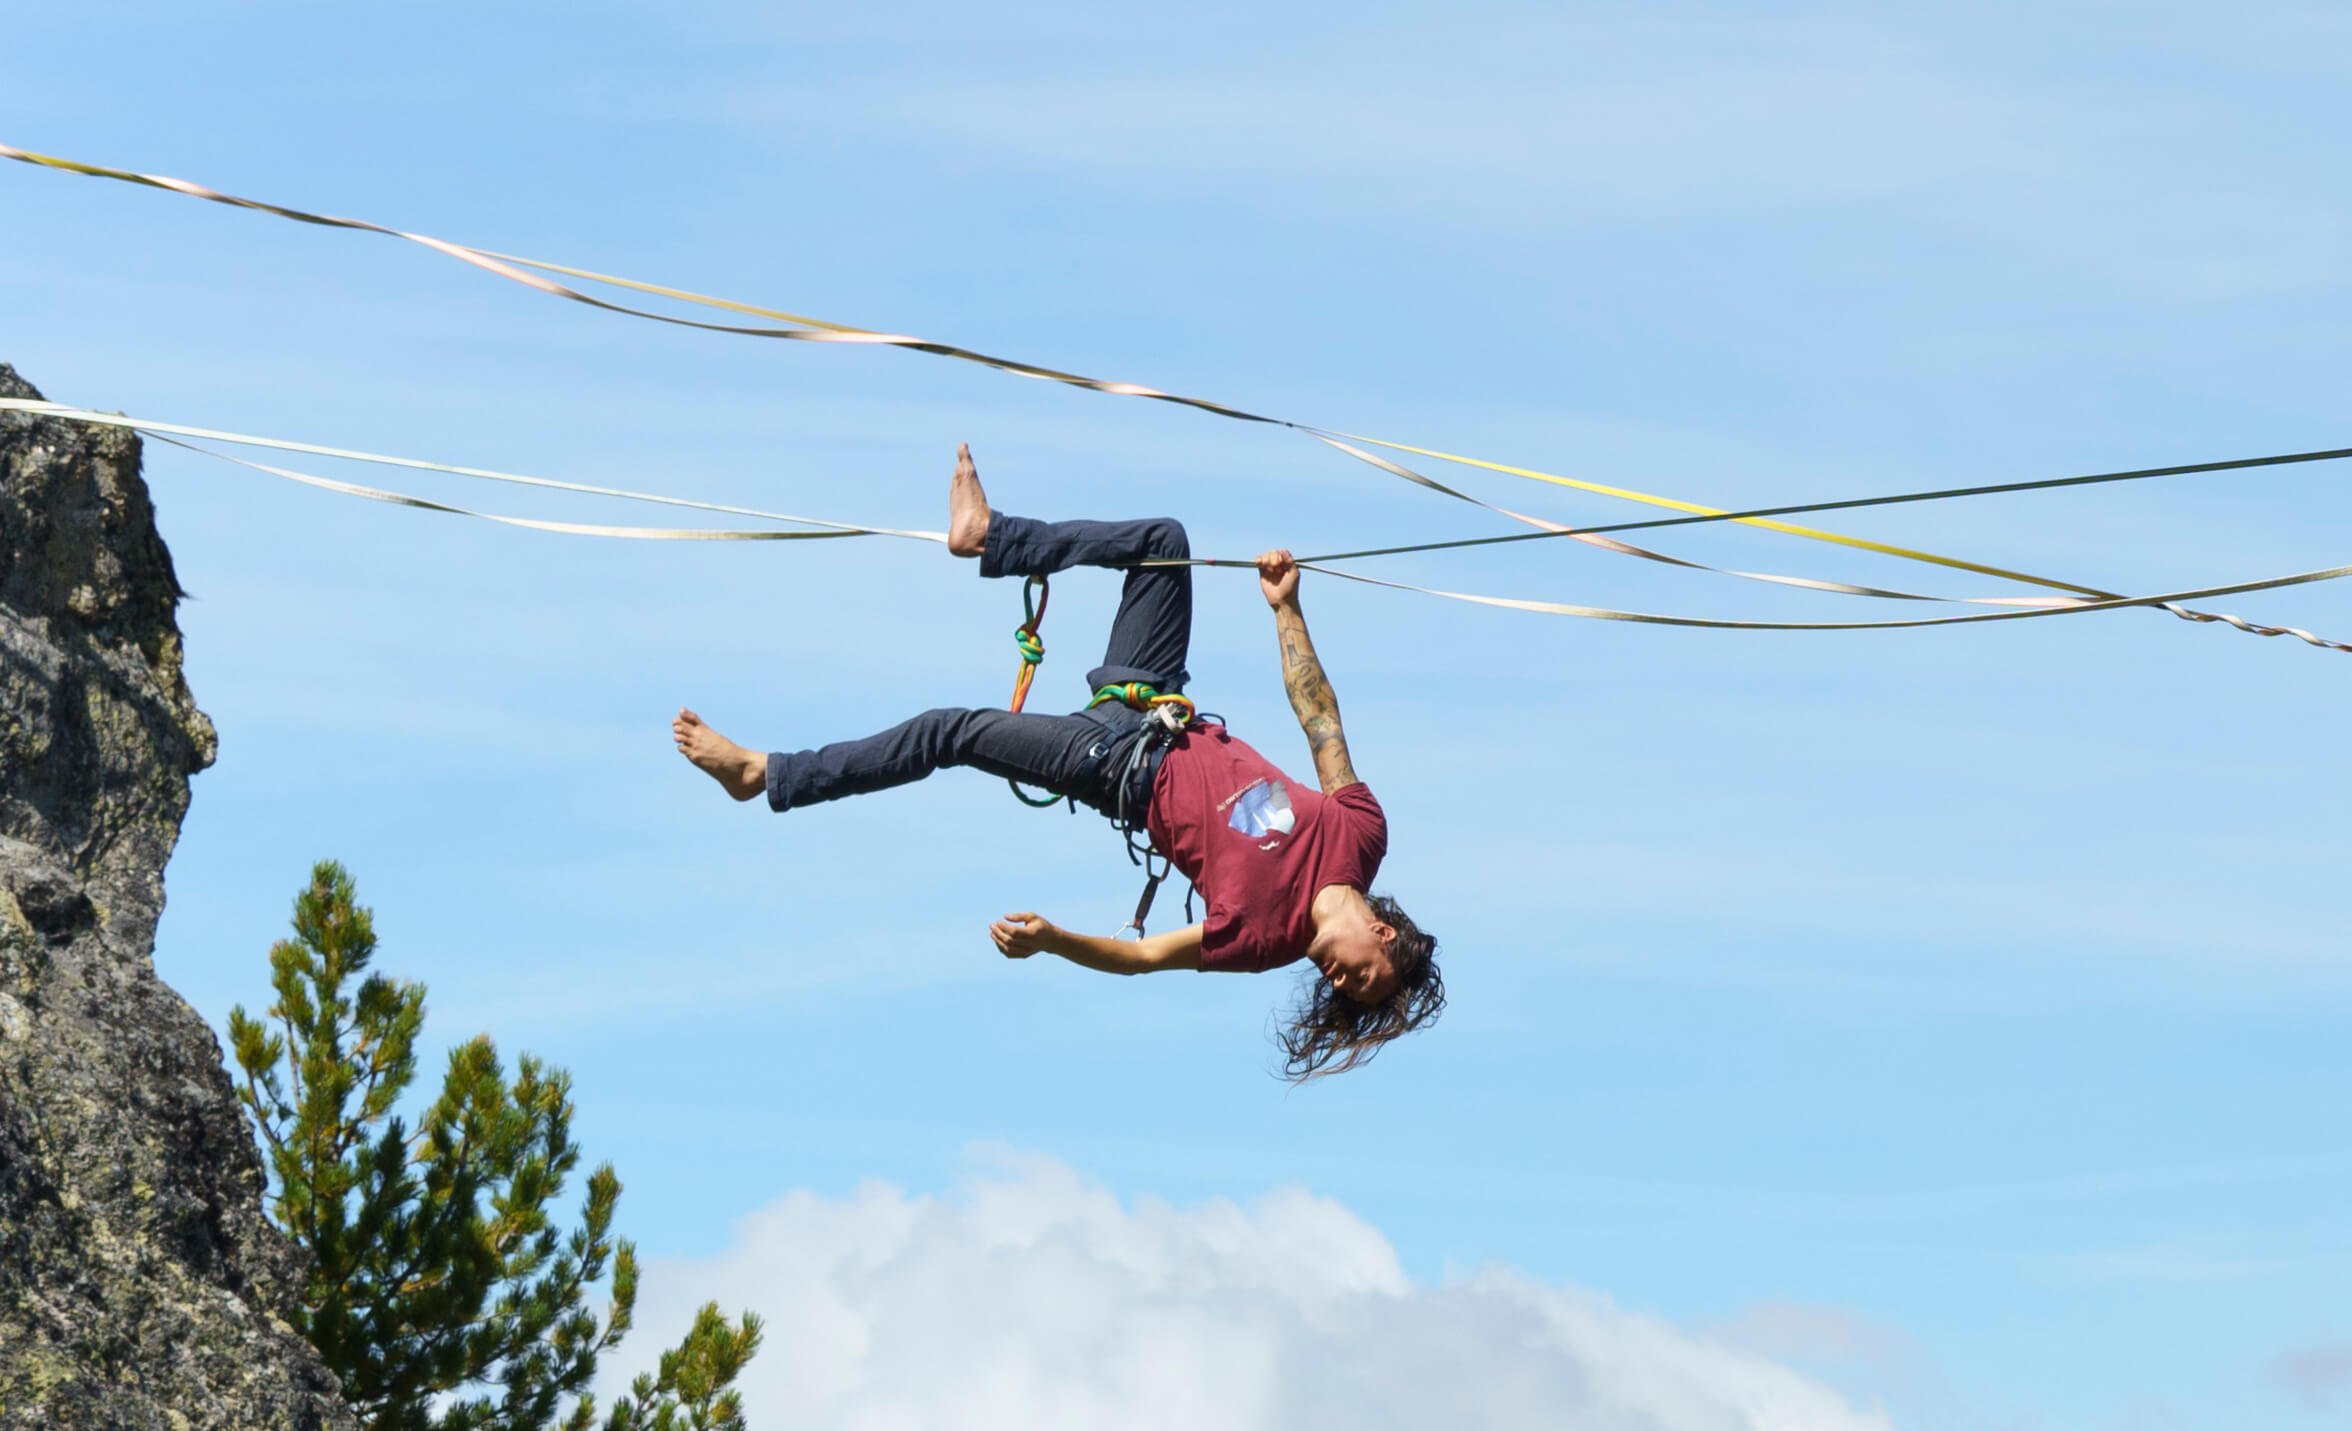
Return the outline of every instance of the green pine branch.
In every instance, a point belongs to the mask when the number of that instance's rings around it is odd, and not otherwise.
[[[347,870],[325,860],[294,904],[294,937],[270,948],[272,1003],[260,1020],[232,1009],[229,1041],[242,1074],[236,1094],[253,1121],[269,1175],[268,1215],[311,1255],[296,1323],[342,1380],[346,1402],[372,1431],[588,1431],[597,1417],[591,1386],[598,1363],[631,1330],[639,1273],[634,1245],[612,1231],[622,1183],[608,1163],[588,1173],[576,1228],[562,1230],[553,1214],[579,1164],[570,1074],[524,1053],[510,1079],[487,1035],[451,1049],[438,1095],[411,1122],[395,1112],[414,1083],[425,988],[370,971],[377,940]],[[760,1322],[750,1312],[730,1326],[713,1304],[609,1412],[606,1431],[743,1431],[736,1379],[760,1344]],[[609,1295],[600,1313],[589,1299],[609,1273]]]

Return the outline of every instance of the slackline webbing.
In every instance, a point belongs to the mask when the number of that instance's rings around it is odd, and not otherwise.
[[[883,534],[865,529],[808,530],[667,528],[564,522],[483,512],[402,493],[335,480],[254,461],[160,433],[150,433],[158,440],[193,452],[320,489],[406,507],[476,518],[505,525],[565,534],[625,539],[722,541],[818,540]]]
[[[946,533],[855,525],[743,507],[339,448],[142,419],[39,400],[0,398],[0,410],[135,430],[165,438],[192,438],[276,449],[534,487],[778,521],[823,529],[809,532],[711,531],[702,529],[592,528],[476,513],[410,497],[270,467],[182,442],[174,444],[317,487],[423,508],[449,511],[519,525],[592,534],[703,540],[763,540],[876,535],[945,542]]]
[[[659,284],[456,243],[363,220],[320,214],[227,194],[190,181],[96,165],[0,145],[0,156],[53,169],[161,189],[313,225],[378,233],[414,242],[534,289],[608,311],[685,327],[786,340],[894,346],[980,364],[1017,375],[1118,395],[1140,397],[1190,407],[1230,419],[1291,429],[1397,476],[1539,529],[1546,535],[1577,535],[1572,529],[1483,502],[1404,465],[1351,445],[1360,443],[1673,510],[1708,520],[1730,521],[1849,548],[2010,580],[2099,601],[2116,598],[2098,588],[1795,524],[1522,467],[1262,415],[1225,404],[1130,383],[1109,381],[901,334],[891,334]],[[780,327],[715,323],[631,307],[593,296],[541,276],[554,274],[793,325]],[[2298,459],[2263,458],[2195,465],[2182,471],[2212,471]],[[1855,588],[1846,593],[1921,599],[1911,594]],[[1842,585],[1789,581],[1835,591]]]
[[[851,525],[666,496],[138,419],[32,399],[0,399],[0,411],[147,432],[175,445],[316,488],[387,503],[563,534],[654,540],[785,540],[877,535],[945,542],[944,533]],[[221,453],[182,439],[190,437],[280,449],[549,489],[759,517],[820,528],[793,532],[625,527],[540,520],[484,513],[414,496],[306,474]],[[2188,611],[2179,602],[2336,580],[2352,573],[2352,565],[2274,578],[2140,597],[1986,599],[2006,603],[2040,603],[2026,608],[1961,616],[1870,622],[1767,622],[1686,617],[1457,592],[1393,581],[1314,562],[1301,562],[1299,567],[1349,581],[1492,607],[1589,619],[1705,629],[1803,631],[1905,629],[2152,606],[2193,622],[2224,624],[2260,636],[2290,635],[2317,647],[2352,653],[2352,645],[2325,639],[2298,628],[2260,625],[2232,615]],[[1175,564],[1255,568],[1252,560],[1197,558]],[[1641,554],[1680,565],[1698,565],[1651,553]],[[1950,602],[1956,598],[1906,597]]]
[[[1366,549],[1321,555],[1313,560],[1333,561],[1510,544],[1556,538],[1746,520],[1751,518],[1845,510],[2139,480],[2152,478],[2347,459],[2352,457],[2352,447],[2221,461],[1823,501],[1613,523]]]
[[[270,438],[261,438],[99,412],[36,400],[0,400],[0,411],[17,410],[179,436],[260,446],[549,488],[737,514],[832,528],[830,535],[911,534],[688,500],[382,455]],[[1720,568],[1675,557],[1604,536],[1564,530],[1558,534],[1571,536],[1596,548],[1672,566],[1790,587],[1885,599],[2021,607],[2075,604],[2108,596],[1949,597],[1812,578]],[[331,480],[260,468],[315,485],[334,486]],[[740,533],[704,539],[776,539],[777,534]],[[942,533],[913,534],[944,540]],[[378,500],[396,500],[399,494],[383,494]],[[418,500],[406,505],[431,505]],[[1223,564],[1205,560],[1193,564]]]
[[[2292,636],[2317,647],[2352,654],[2352,645],[2325,639],[2299,628],[2261,625],[2232,615],[2189,610],[2181,602],[2330,581],[2352,575],[2352,564],[2280,577],[2141,597],[2120,597],[2074,605],[1921,619],[1860,622],[1761,622],[1679,617],[1454,592],[1417,586],[1335,568],[1302,564],[1301,568],[1356,582],[1502,608],[1594,619],[1710,629],[1831,631],[1918,628],[2068,615],[2136,607],[2155,608],[2196,623],[2222,623],[2256,636]]]

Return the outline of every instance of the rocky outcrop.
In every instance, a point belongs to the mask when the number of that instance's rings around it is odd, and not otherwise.
[[[263,1172],[209,1027],[152,969],[153,940],[163,898],[163,871],[189,800],[189,777],[212,761],[215,735],[185,685],[174,608],[181,595],[140,474],[140,441],[129,432],[0,412],[0,1427],[351,1427],[331,1376],[282,1316],[298,1283],[294,1251],[262,1217]],[[40,396],[0,363],[0,396]]]

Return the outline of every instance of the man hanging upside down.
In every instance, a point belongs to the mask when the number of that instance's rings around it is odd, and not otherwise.
[[[1089,689],[1125,693],[1068,716],[957,708],[933,709],[877,735],[792,753],[761,754],[734,743],[683,708],[672,725],[677,748],[741,802],[761,794],[779,812],[917,781],[944,766],[969,766],[1082,802],[1141,834],[1197,887],[1206,904],[1206,921],[1133,941],[1068,932],[1034,912],[1009,913],[990,927],[995,946],[1009,959],[1046,951],[1091,969],[1127,975],[1173,969],[1256,972],[1307,959],[1317,968],[1279,1039],[1293,1080],[1343,1071],[1371,1058],[1386,1042],[1433,1021],[1445,1004],[1433,938],[1370,886],[1387,847],[1384,811],[1351,766],[1335,696],[1314,650],[1298,601],[1298,568],[1287,550],[1258,558],[1261,588],[1274,613],[1286,690],[1311,748],[1321,793],[1308,793],[1215,721],[1155,719],[1147,699],[1181,693],[1186,682],[1192,595],[1190,566],[1139,564],[1190,555],[1185,529],[1173,520],[1039,522],[990,509],[967,448],[960,447],[950,491],[949,551],[980,560],[982,577],[1041,576],[1083,564],[1127,570],[1103,665],[1088,675]]]

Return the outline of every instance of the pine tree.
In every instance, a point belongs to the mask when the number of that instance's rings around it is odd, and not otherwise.
[[[550,1214],[582,1156],[571,1140],[571,1077],[524,1053],[509,1078],[486,1034],[451,1049],[439,1096],[411,1123],[395,1111],[416,1076],[415,1045],[425,1020],[424,987],[369,971],[376,949],[371,917],[339,863],[323,861],[295,902],[294,935],[269,951],[275,1000],[261,1020],[236,1007],[229,1019],[234,1054],[245,1075],[238,1096],[254,1120],[270,1172],[269,1215],[312,1255],[296,1323],[342,1380],[346,1401],[372,1431],[588,1431],[598,1410],[588,1387],[599,1359],[629,1332],[639,1275],[633,1244],[611,1233],[621,1183],[608,1162],[587,1175],[580,1225],[565,1235]],[[605,1431],[742,1431],[740,1396],[731,1385],[762,1339],[754,1313],[732,1324],[706,1304],[685,1339],[610,1409]],[[610,1296],[601,1318],[588,1303],[590,1290],[610,1272]]]

